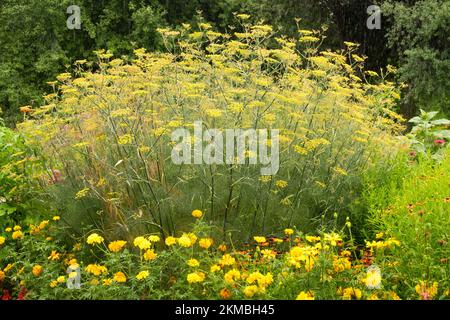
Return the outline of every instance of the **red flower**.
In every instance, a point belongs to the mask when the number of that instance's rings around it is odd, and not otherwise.
[[[2,294],[1,300],[11,300],[11,296],[8,290],[6,289],[3,290],[3,296]]]
[[[434,140],[434,144],[440,146],[444,145],[446,141],[442,139],[436,139],[438,140]]]
[[[17,300],[24,300],[25,296],[27,293],[27,289],[25,287],[21,287],[20,292],[19,292]]]

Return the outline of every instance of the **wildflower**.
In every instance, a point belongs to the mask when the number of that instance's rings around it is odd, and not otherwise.
[[[225,252],[227,250],[227,246],[224,244],[222,244],[218,246],[218,250],[223,251],[221,252]]]
[[[434,139],[434,144],[438,146],[440,146],[444,145],[446,141],[442,139],[436,139],[435,141]]]
[[[192,212],[192,216],[196,218],[200,218],[204,215],[203,214],[201,210],[195,210]]]
[[[315,298],[314,299],[314,294],[310,291],[306,292],[302,291],[303,292],[300,292],[296,299],[297,300],[314,300]]]
[[[188,248],[188,247],[192,246],[192,242],[190,237],[186,234],[184,234],[178,239],[178,243],[180,246]]]
[[[348,258],[338,258],[334,257],[333,262],[333,268],[335,272],[341,272],[347,269],[350,269],[351,267],[351,263]]]
[[[354,297],[359,300],[362,296],[362,293],[360,289],[350,287],[348,288],[344,288],[346,289],[339,288],[337,293],[342,296],[344,300],[351,300],[353,296]]]
[[[141,236],[140,236],[134,239],[134,246],[139,247],[140,250],[145,250],[150,248],[151,246],[151,242],[145,238]]]
[[[4,269],[3,271],[5,272],[5,273],[9,271],[13,268],[13,264],[9,263]]]
[[[240,272],[236,269],[231,269],[233,270],[228,271],[224,276],[225,283],[226,282],[230,284],[234,284],[235,281],[240,279],[241,277],[241,276]]]
[[[334,233],[328,233],[324,234],[324,240],[329,242],[332,246],[337,246],[340,241],[341,243],[342,239],[338,234]]]
[[[11,227],[7,227],[5,230],[5,232],[11,232],[12,230],[12,228]]]
[[[41,274],[43,269],[41,265],[34,265],[32,269],[32,273],[35,277],[39,277]]]
[[[59,221],[60,220],[60,216],[55,216],[51,219],[54,221]]]
[[[52,280],[50,283],[50,287],[53,288],[54,288],[58,285],[58,281],[56,280]]]
[[[157,254],[155,253],[153,249],[151,249],[147,250],[144,254],[144,260],[149,261],[155,260],[157,258]]]
[[[261,254],[265,257],[269,259],[277,258],[276,257],[277,253],[273,250],[267,249],[263,249],[265,250],[261,250]]]
[[[267,241],[265,237],[257,236],[255,236],[254,239],[258,244],[263,243],[265,243]]]
[[[215,264],[216,265],[212,265],[210,268],[210,272],[213,273],[221,270],[221,267],[219,265]]]
[[[368,299],[366,300],[379,300],[378,296],[374,293],[372,294],[366,298]]]
[[[211,247],[213,243],[213,239],[209,238],[201,238],[199,242],[199,246],[205,249],[207,249]]]
[[[20,107],[19,110],[22,113],[27,114],[25,113],[30,113],[32,110],[31,106],[22,106],[24,107]]]
[[[5,272],[1,270],[0,271],[0,284],[5,278]]]
[[[223,255],[219,262],[219,263],[222,267],[226,266],[230,266],[235,264],[236,261],[234,257],[233,258],[230,254],[227,254]]]
[[[156,235],[152,235],[148,237],[149,241],[155,243],[159,242],[160,241],[160,237]]]
[[[15,240],[20,239],[24,237],[23,233],[19,230],[15,231],[12,234],[12,239]]]
[[[294,230],[289,228],[288,228],[284,230],[285,235],[289,236],[293,234],[294,232]]]
[[[17,225],[15,226],[14,226],[13,230],[16,231],[20,231],[22,229],[21,226]]]
[[[190,284],[194,283],[198,283],[203,282],[205,278],[205,274],[202,272],[194,272],[196,273],[191,273],[187,275],[187,280]]]
[[[230,290],[229,290],[225,288],[220,290],[219,294],[222,299],[229,299],[231,298],[231,294]]]
[[[104,286],[108,286],[111,285],[113,280],[108,278],[109,279],[103,279],[103,284]]]
[[[201,264],[200,263],[197,259],[191,259],[187,261],[187,264],[191,267],[197,267]]]
[[[111,252],[115,252],[116,253],[122,250],[122,249],[126,244],[128,242],[121,240],[116,240],[118,241],[114,241],[110,243],[109,243],[108,247]]]
[[[100,244],[104,241],[104,238],[97,234],[97,233],[93,233],[95,234],[92,234],[88,237],[86,242],[91,245]]]
[[[142,271],[138,273],[136,277],[136,279],[140,281],[145,279],[149,277],[149,272],[147,271]]]
[[[421,281],[415,287],[415,289],[416,293],[420,295],[421,300],[429,300],[433,299],[436,295],[438,291],[438,284],[439,283],[435,282],[430,286],[427,282]]]
[[[381,273],[379,268],[375,266],[372,266],[368,268],[365,278],[363,280],[365,284],[368,289],[377,289],[380,287],[381,281],[382,280]]]
[[[306,236],[305,239],[309,242],[313,243],[317,242],[321,240],[321,238],[317,236]]]
[[[174,237],[170,236],[166,238],[165,243],[167,246],[171,246],[176,244],[177,243],[177,239]]]
[[[250,285],[252,286],[246,286],[243,291],[245,296],[248,298],[251,298],[259,292],[259,288],[255,285]]]
[[[5,243],[6,239],[4,237],[0,236],[0,245],[3,245]]]
[[[108,271],[106,267],[101,265],[95,264],[89,264],[85,269],[85,271],[94,275],[94,276],[98,276],[104,273],[106,274]]]
[[[262,275],[259,271],[251,273],[247,278],[246,281],[248,284],[253,284],[253,283],[258,281],[259,279],[263,277],[263,273]]]
[[[53,250],[48,258],[48,260],[55,261],[60,259],[60,255],[61,254],[57,253],[57,251]]]
[[[65,276],[59,276],[56,281],[59,283],[64,283],[66,281]]]
[[[282,180],[277,180],[275,183],[276,186],[281,189],[285,188],[289,185],[288,184],[286,181]]]
[[[114,274],[113,280],[116,282],[120,283],[124,283],[128,280],[127,279],[126,275],[122,272],[118,272]]]

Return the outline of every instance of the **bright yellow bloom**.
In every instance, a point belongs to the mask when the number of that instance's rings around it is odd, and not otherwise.
[[[142,271],[138,273],[136,277],[136,279],[140,281],[145,279],[149,277],[149,272],[147,271]]]
[[[54,221],[59,221],[60,220],[60,216],[55,216],[51,219]]]
[[[11,232],[12,230],[12,228],[11,227],[7,227],[5,230],[5,232]]]
[[[3,271],[6,273],[7,272],[13,268],[13,264],[9,263],[4,269]]]
[[[19,230],[15,231],[12,234],[12,239],[15,240],[20,239],[24,237],[23,233]]]
[[[156,235],[152,235],[148,237],[149,241],[155,243],[160,241],[160,237]]]
[[[16,231],[20,231],[22,229],[21,226],[17,225],[15,226],[14,226],[13,230]]]
[[[41,274],[43,269],[41,265],[34,265],[32,269],[32,273],[35,277],[39,277]]]
[[[294,232],[294,230],[289,228],[288,228],[284,230],[284,233],[289,236],[293,234]]]
[[[94,275],[94,276],[98,276],[105,272],[105,275],[108,271],[106,267],[101,265],[95,264],[89,264],[85,269],[85,271]]]
[[[341,272],[343,271],[351,268],[351,263],[349,259],[347,258],[338,258],[334,257],[333,262],[333,268],[335,272]]]
[[[197,259],[191,259],[187,261],[187,264],[191,267],[197,267],[201,264],[200,263]]]
[[[54,250],[53,250],[48,258],[48,260],[55,261],[60,259],[60,254],[58,253]]]
[[[265,237],[257,236],[255,236],[254,239],[257,243],[265,243],[267,241]]]
[[[128,280],[127,279],[126,275],[122,272],[118,272],[114,274],[113,280],[116,282],[120,283],[124,283]]]
[[[0,271],[0,282],[2,282],[5,278],[5,272],[1,270]]]
[[[200,210],[195,210],[192,212],[192,216],[196,218],[201,218],[203,216],[203,212]]]
[[[108,278],[109,279],[103,279],[103,284],[104,286],[108,286],[112,284],[113,280]]]
[[[66,280],[65,276],[59,276],[56,281],[59,283],[64,283]]]
[[[205,278],[205,274],[202,272],[194,272],[196,273],[191,273],[187,275],[187,281],[192,284],[193,283],[198,283],[203,282]]]
[[[97,234],[98,233],[94,233],[89,236],[88,237],[86,242],[91,245],[100,244],[104,241],[104,238]]]
[[[144,260],[149,261],[155,260],[157,258],[157,254],[155,253],[153,249],[150,249],[145,252],[143,258],[144,256]]]
[[[58,281],[56,280],[54,280],[50,282],[50,286],[51,288],[55,288],[58,284]]]
[[[193,246],[195,244],[198,238],[197,237],[194,233],[190,232],[192,233],[188,233],[187,235],[190,239]]]
[[[147,239],[141,236],[134,238],[134,246],[139,247],[140,250],[145,250],[150,248],[151,246],[151,242]]]
[[[219,265],[215,264],[216,265],[212,265],[210,268],[210,272],[213,273],[221,270],[221,267]]]
[[[265,257],[269,259],[277,258],[276,257],[277,253],[273,250],[269,249],[263,249],[262,251],[261,249],[261,254]]]
[[[213,239],[209,238],[201,238],[199,242],[199,246],[205,249],[206,249],[210,248],[213,244]]]
[[[300,292],[296,299],[297,300],[314,300],[315,298],[313,292],[309,291],[307,292],[301,291],[303,292]]]
[[[166,238],[165,243],[167,246],[171,246],[176,244],[177,240],[175,237],[170,236]]]
[[[111,252],[115,252],[116,253],[122,250],[122,249],[126,244],[128,242],[121,240],[116,240],[118,241],[114,241],[110,243],[109,243],[108,247]]]
[[[259,293],[259,289],[258,286],[254,285],[250,285],[252,286],[246,286],[243,291],[245,296],[248,298],[252,298],[254,296]]]
[[[427,282],[421,281],[415,287],[416,293],[420,295],[421,300],[429,300],[433,299],[436,295],[438,291],[438,284],[439,283],[435,282],[431,285],[430,286]]]
[[[234,257],[233,258],[230,254],[227,254],[223,255],[219,262],[219,263],[222,267],[226,266],[230,266],[235,264],[236,261]]]
[[[0,236],[0,245],[3,245],[4,244],[6,240],[5,237]]]
[[[233,283],[241,278],[241,274],[240,274],[239,270],[235,269],[233,269],[229,271],[224,275],[224,279],[226,283],[231,284],[235,284]]]
[[[178,243],[180,246],[188,248],[188,247],[192,246],[192,242],[190,237],[186,234],[184,234],[178,239]]]

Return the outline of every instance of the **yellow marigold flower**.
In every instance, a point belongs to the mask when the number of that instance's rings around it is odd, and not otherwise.
[[[420,295],[421,300],[429,300],[433,299],[436,295],[438,291],[438,284],[439,283],[435,282],[431,285],[424,281],[420,281],[415,287],[416,293]]]
[[[48,258],[48,260],[55,261],[60,259],[60,255],[61,254],[57,253],[57,251],[53,250]]]
[[[210,268],[210,272],[213,273],[221,270],[221,267],[219,265],[215,264],[216,265],[212,265]]]
[[[113,280],[108,278],[109,279],[103,279],[103,284],[104,286],[108,286],[111,285]]]
[[[259,289],[258,286],[254,285],[250,285],[252,286],[246,286],[243,291],[245,296],[248,298],[252,298],[254,296],[259,293]]]
[[[147,271],[142,271],[138,273],[136,277],[137,280],[141,281],[149,277],[149,272]]]
[[[60,216],[55,216],[51,219],[54,221],[59,221],[60,220]]]
[[[0,271],[0,282],[2,282],[5,278],[5,272],[1,270]]]
[[[222,244],[218,246],[218,250],[223,251],[221,252],[225,252],[227,250],[227,246],[224,244]]]
[[[235,264],[236,261],[234,257],[233,258],[230,254],[227,254],[223,255],[219,262],[219,263],[222,267],[226,266],[230,266]]]
[[[187,275],[187,281],[192,284],[193,283],[198,283],[203,282],[205,278],[205,274],[202,272],[194,272],[196,273],[191,273]]]
[[[261,250],[261,254],[265,257],[271,259],[276,258],[277,253],[273,250],[269,249],[263,249],[265,250]]]
[[[349,259],[345,258],[338,258],[334,257],[333,262],[333,268],[335,272],[341,272],[347,269],[350,269],[351,267],[351,263]]]
[[[5,243],[6,239],[5,237],[0,236],[0,245],[3,245]]]
[[[339,234],[332,232],[334,233],[328,233],[324,234],[324,240],[329,242],[332,246],[337,246],[337,245],[342,239]]]
[[[210,248],[213,244],[213,239],[209,238],[201,238],[199,242],[199,246],[205,249],[206,249]]]
[[[160,241],[160,237],[156,235],[152,235],[148,237],[148,238],[150,242],[154,242],[155,243]]]
[[[384,233],[382,232],[376,234],[376,239],[378,240],[383,238],[384,237]]]
[[[23,233],[19,230],[15,231],[12,234],[12,239],[15,240],[20,239],[24,237]]]
[[[65,276],[59,276],[56,281],[59,283],[64,283],[66,280]]]
[[[20,112],[26,114],[24,113],[29,113],[34,110],[30,107],[32,106],[22,106],[24,107],[20,107],[19,110]]]
[[[263,277],[263,273],[262,275],[259,271],[251,273],[247,278],[246,281],[248,284],[253,284],[253,283],[258,281],[259,279]]]
[[[307,292],[301,291],[303,292],[300,292],[296,299],[297,300],[314,300],[315,298],[313,292],[309,291]]]
[[[240,274],[239,270],[235,269],[233,269],[229,271],[224,275],[224,279],[226,283],[231,284],[235,284],[233,283],[241,278],[241,274]]]
[[[171,246],[176,244],[177,243],[177,239],[174,237],[170,236],[166,238],[165,243],[167,246]]]
[[[259,236],[255,236],[254,239],[257,243],[265,243],[267,241],[265,237]]]
[[[192,212],[192,216],[196,218],[201,218],[203,216],[203,212],[200,210],[195,210]]]
[[[197,267],[201,264],[200,263],[197,259],[191,259],[187,261],[187,264],[191,267]]]
[[[284,230],[285,235],[289,236],[293,234],[294,232],[294,230],[289,228],[288,228]]]
[[[140,236],[134,239],[134,246],[141,248],[139,249],[141,250],[145,250],[150,248],[151,246],[151,242],[145,238],[141,236]]]
[[[58,284],[58,281],[56,280],[54,280],[50,282],[50,286],[51,288],[55,288]]]
[[[151,250],[147,250],[144,254],[144,260],[149,261],[155,260],[157,258],[157,254],[155,253],[153,249],[149,249]]]
[[[219,294],[222,299],[229,299],[231,298],[231,294],[230,290],[229,290],[225,288],[220,290]]]
[[[104,238],[97,234],[98,233],[94,233],[89,236],[88,237],[86,242],[91,245],[100,244],[104,241]]]
[[[85,269],[85,271],[94,275],[94,276],[98,276],[105,272],[105,275],[108,271],[106,267],[101,265],[95,264],[89,264]]]
[[[127,279],[126,275],[122,272],[118,272],[114,274],[113,280],[116,282],[120,283],[124,283],[128,280]]]
[[[116,240],[118,241],[114,241],[110,243],[109,243],[108,247],[111,252],[116,252],[116,253],[122,250],[122,249],[126,244],[128,242],[121,240]]]
[[[12,228],[11,227],[7,227],[5,230],[5,232],[11,232],[12,230]]]
[[[15,226],[14,226],[13,230],[16,231],[18,231],[22,229],[21,226],[17,225]]]
[[[264,288],[265,288],[271,284],[273,283],[273,275],[271,273],[267,273],[267,274],[257,279],[257,280],[259,287]]]
[[[184,234],[178,239],[178,243],[180,246],[188,248],[188,247],[192,246],[192,242],[190,237],[186,234]]]
[[[32,269],[32,273],[35,277],[39,277],[42,273],[43,268],[42,267],[41,265],[34,265]]]

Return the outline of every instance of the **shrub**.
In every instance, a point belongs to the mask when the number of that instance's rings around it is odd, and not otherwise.
[[[42,157],[47,167],[61,171],[63,180],[46,191],[55,196],[53,201],[78,230],[83,220],[107,231],[107,235],[158,230],[165,237],[185,225],[182,212],[189,208],[202,208],[208,220],[220,224],[224,235],[229,231],[241,232],[240,238],[259,232],[264,234],[295,225],[307,226],[309,219],[343,210],[357,197],[362,174],[375,157],[386,158],[395,152],[397,144],[394,135],[402,129],[400,123],[403,119],[390,110],[398,96],[392,84],[373,71],[364,71],[362,58],[354,54],[355,44],[347,42],[347,48],[338,52],[319,51],[320,33],[301,29],[299,39],[272,38],[272,27],[265,25],[249,25],[245,23],[246,16],[241,14],[243,33],[226,34],[215,33],[208,24],[200,24],[200,31],[191,31],[187,24],[179,31],[160,29],[168,53],[147,53],[143,49],[135,51],[136,59],[130,65],[104,51],[98,52],[99,59],[96,71],[83,67],[84,61],[78,63],[72,74],[63,74],[58,77],[60,84],[52,83],[55,92],[45,97],[48,103],[34,112],[20,127],[29,144],[44,150]],[[181,126],[192,130],[194,121],[202,121],[204,128],[233,129],[280,129],[280,169],[276,175],[260,176],[261,165],[240,164],[220,165],[175,165],[170,157],[174,143],[170,134]]]

